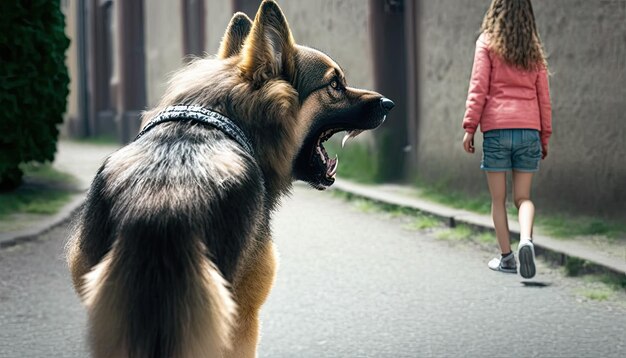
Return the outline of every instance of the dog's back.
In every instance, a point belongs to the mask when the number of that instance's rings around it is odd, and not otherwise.
[[[162,125],[109,157],[96,177],[84,209],[79,230],[88,230],[89,241],[82,242],[90,264],[100,263],[85,277],[83,297],[89,309],[93,352],[95,357],[189,357],[216,356],[219,349],[228,346],[235,308],[224,279],[231,281],[241,254],[246,248],[251,234],[266,222],[262,211],[263,189],[259,170],[240,147],[219,131],[187,123],[172,123]]]

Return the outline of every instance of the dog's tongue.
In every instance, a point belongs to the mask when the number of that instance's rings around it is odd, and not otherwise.
[[[348,139],[356,137],[358,135],[364,131],[360,130],[352,130],[354,131],[349,131],[344,137],[342,140],[342,145],[341,143],[342,149],[344,146]]]
[[[327,174],[326,172],[327,177],[331,178],[335,178],[336,172],[337,172],[338,164],[339,160],[337,154],[334,159],[329,159],[326,164],[327,166]]]

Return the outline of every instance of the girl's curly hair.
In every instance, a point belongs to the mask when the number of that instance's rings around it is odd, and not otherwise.
[[[521,69],[530,71],[548,67],[536,25],[531,0],[493,0],[485,16],[481,27],[481,31],[490,35],[490,48],[507,63]]]

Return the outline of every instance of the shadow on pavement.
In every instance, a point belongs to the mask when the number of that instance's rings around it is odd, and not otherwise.
[[[522,285],[526,287],[540,287],[538,288],[548,287],[552,285],[553,284],[548,282],[530,281],[521,281]]]

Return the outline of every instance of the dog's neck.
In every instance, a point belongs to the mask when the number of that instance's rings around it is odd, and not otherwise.
[[[279,155],[285,155],[281,148],[275,148],[269,151],[261,145],[263,139],[267,140],[268,136],[272,137],[271,133],[260,133],[250,136],[241,128],[248,128],[240,124],[209,107],[193,105],[174,105],[164,107],[151,119],[145,124],[134,140],[138,140],[148,132],[162,123],[178,121],[192,121],[210,126],[219,130],[237,142],[259,166],[263,173],[266,192],[267,205],[271,212],[282,196],[290,191],[292,186],[290,180],[285,180],[285,174],[279,172],[271,165],[271,161],[263,160],[263,158],[273,158]]]
[[[137,140],[154,127],[162,123],[174,121],[192,121],[211,126],[223,132],[237,142],[250,156],[254,158],[254,151],[252,145],[242,130],[231,120],[225,116],[215,111],[199,106],[193,106],[177,105],[167,107],[164,109],[148,123],[142,129],[135,139]]]

